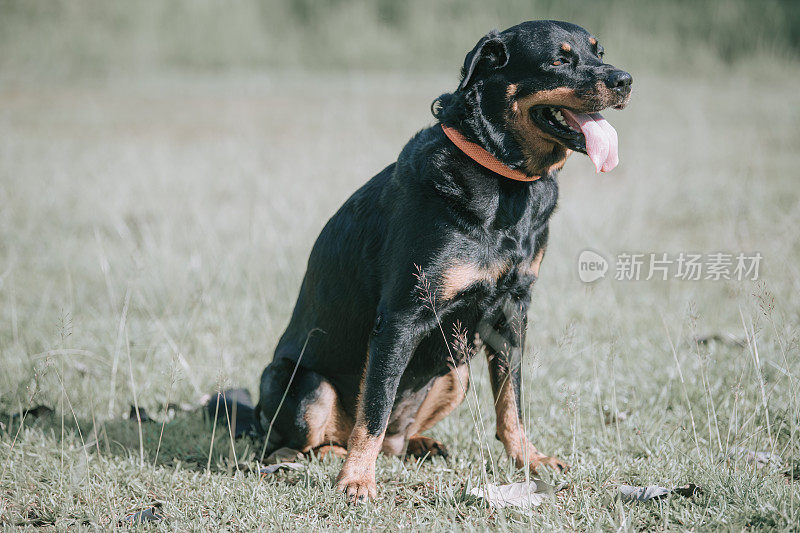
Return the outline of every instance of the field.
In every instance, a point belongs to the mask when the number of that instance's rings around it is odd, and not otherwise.
[[[8,55],[0,89],[0,450],[0,526],[115,528],[128,513],[158,502],[167,520],[152,525],[162,529],[427,529],[705,530],[794,529],[800,521],[800,416],[798,328],[800,321],[800,194],[796,185],[800,160],[800,69],[796,60],[770,54],[704,63],[682,72],[671,67],[634,69],[634,94],[629,109],[605,114],[619,132],[621,165],[613,173],[596,176],[586,157],[573,156],[560,176],[561,204],[551,223],[551,241],[534,294],[524,366],[524,414],[534,444],[574,465],[566,476],[545,475],[568,486],[535,510],[491,509],[465,494],[479,483],[521,481],[494,438],[492,397],[482,356],[472,362],[472,388],[466,403],[429,433],[449,445],[451,457],[419,463],[381,456],[378,462],[379,499],[365,506],[348,506],[332,486],[341,461],[305,459],[306,470],[262,478],[249,472],[261,443],[246,438],[233,441],[223,425],[213,431],[198,409],[202,395],[236,385],[257,393],[258,378],[288,320],[311,246],[322,225],[350,193],[394,158],[412,133],[432,122],[428,108],[433,98],[455,86],[460,57],[449,70],[430,67],[417,70],[282,68],[172,71],[148,66],[148,73],[63,77],[21,66],[22,46]],[[578,255],[587,248],[612,258],[621,253],[762,253],[758,281],[614,280],[613,267],[605,279],[587,285],[578,278]],[[700,485],[703,494],[641,503],[624,503],[615,496],[622,484]],[[766,466],[723,458],[733,446],[777,454],[781,458]],[[126,416],[135,402],[155,420],[140,424]],[[18,414],[40,404],[55,410],[42,416]],[[647,62],[628,53],[634,66]]]

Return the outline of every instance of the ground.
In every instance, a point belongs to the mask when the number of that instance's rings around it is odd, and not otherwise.
[[[705,77],[636,73],[631,107],[605,114],[620,134],[620,167],[608,175],[595,175],[587,158],[574,155],[559,178],[562,194],[531,309],[523,384],[524,417],[536,446],[571,463],[567,488],[533,511],[493,510],[466,495],[476,484],[520,480],[494,438],[492,401],[484,360],[472,361],[473,385],[466,403],[428,434],[448,444],[450,457],[421,463],[381,457],[378,462],[379,499],[365,506],[349,506],[332,487],[340,459],[306,460],[307,469],[263,478],[247,473],[261,444],[244,438],[232,443],[224,425],[214,433],[198,411],[164,412],[165,403],[198,405],[203,394],[238,385],[253,391],[293,307],[310,245],[327,219],[352,191],[394,159],[407,138],[430,122],[429,102],[456,83],[453,76],[358,74],[201,75],[49,84],[6,82],[0,89],[0,412],[0,525],[110,528],[132,511],[158,501],[167,520],[159,528],[317,529],[364,528],[447,530],[454,529],[792,529],[800,516],[798,480],[785,472],[800,459],[798,324],[800,305],[800,195],[797,188],[800,105],[800,74],[756,66]],[[611,259],[621,253],[760,252],[763,257],[758,281],[615,281],[613,264],[605,279],[587,285],[579,280],[577,257],[589,248]],[[700,485],[700,496],[634,504],[615,499],[619,484]],[[764,468],[720,459],[733,445],[779,453],[780,464]],[[34,404],[52,407],[55,414],[25,418],[22,430],[15,414]],[[156,420],[139,425],[126,416],[135,401]],[[695,341],[717,333],[721,340]]]

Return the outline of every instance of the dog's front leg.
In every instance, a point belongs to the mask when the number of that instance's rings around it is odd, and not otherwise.
[[[517,468],[529,467],[534,472],[539,465],[547,465],[563,472],[569,469],[568,465],[559,459],[540,453],[527,437],[521,415],[521,374],[522,354],[524,349],[527,307],[508,305],[498,321],[492,328],[484,329],[483,335],[496,411],[496,436],[502,442],[507,453],[514,462]]]
[[[346,494],[351,501],[364,501],[368,498],[376,498],[375,464],[377,456],[381,448],[391,410],[393,406],[399,382],[415,345],[415,341],[410,331],[401,325],[401,320],[391,321],[384,319],[385,325],[373,334],[369,347],[365,371],[362,377],[354,427],[348,441],[348,452],[347,457],[337,479],[337,488]]]

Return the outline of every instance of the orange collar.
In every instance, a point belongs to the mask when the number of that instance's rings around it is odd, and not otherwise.
[[[521,171],[509,168],[495,157],[479,145],[467,140],[458,130],[441,124],[442,128],[446,136],[466,155],[482,166],[491,171],[513,180],[525,182],[530,182],[538,179],[542,176],[529,176]]]

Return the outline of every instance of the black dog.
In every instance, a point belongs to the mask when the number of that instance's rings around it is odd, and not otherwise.
[[[520,370],[530,293],[546,248],[549,218],[556,205],[558,191],[556,176],[573,150],[589,154],[600,172],[617,165],[616,132],[597,112],[610,106],[622,108],[630,97],[632,76],[603,62],[603,50],[595,38],[575,24],[538,20],[486,35],[466,57],[457,91],[438,97],[432,108],[439,123],[414,135],[396,160],[359,189],[328,222],[313,247],[293,315],[261,380],[257,419],[267,435],[267,449],[283,446],[348,456],[338,477],[338,488],[354,500],[376,496],[375,461],[378,453],[443,454],[442,444],[419,435],[449,414],[464,398],[469,377],[468,362],[473,353],[484,349],[488,359],[496,407],[498,437],[518,467],[546,465],[566,470],[564,462],[541,454],[526,438],[520,417]]]

